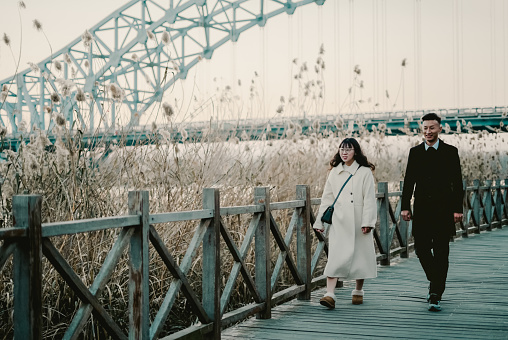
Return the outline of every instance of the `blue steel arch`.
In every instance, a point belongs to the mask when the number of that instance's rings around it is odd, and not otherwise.
[[[18,131],[18,124],[25,120],[24,115],[30,114],[30,130],[34,126],[43,130],[50,130],[54,124],[54,113],[62,114],[70,124],[84,131],[92,130],[101,124],[105,128],[114,127],[117,119],[114,98],[126,105],[130,112],[129,126],[137,126],[140,118],[156,101],[160,101],[165,90],[179,79],[185,79],[189,70],[204,58],[210,59],[215,50],[229,41],[237,41],[241,33],[255,26],[264,26],[268,19],[283,13],[292,15],[298,7],[313,3],[323,5],[326,0],[239,0],[235,1],[217,0],[169,0],[169,9],[165,0],[132,0],[100,22],[68,45],[36,65],[0,82],[2,93],[0,104],[0,124],[14,134]]]

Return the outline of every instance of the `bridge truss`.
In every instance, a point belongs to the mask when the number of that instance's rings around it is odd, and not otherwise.
[[[163,93],[179,79],[185,79],[189,70],[203,59],[210,59],[216,49],[230,41],[235,42],[244,31],[256,26],[264,26],[268,19],[283,13],[292,15],[298,7],[313,3],[322,5],[326,0],[168,0],[155,0],[132,0],[53,55],[17,74],[0,82],[1,91],[0,102],[0,125],[7,129],[7,133],[15,135],[18,131],[34,129],[51,130],[57,118],[64,119],[72,129],[79,129],[84,132],[90,132],[98,128],[113,129],[119,125],[134,127],[139,125],[141,117],[162,100]],[[119,117],[120,104],[130,113],[130,117]]]

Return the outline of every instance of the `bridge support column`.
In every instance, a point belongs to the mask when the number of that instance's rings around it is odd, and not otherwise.
[[[300,300],[309,300],[311,296],[311,283],[312,279],[311,274],[311,258],[310,219],[311,208],[310,195],[310,189],[308,185],[297,185],[296,194],[298,200],[305,200],[305,205],[301,210],[297,222],[297,265],[298,271],[305,285],[305,291],[299,293],[297,298]]]
[[[270,230],[271,218],[269,187],[256,187],[255,190],[254,205],[264,205],[264,214],[256,230],[255,237],[255,272],[256,286],[261,297],[261,301],[265,303],[265,308],[255,316],[260,319],[267,319],[271,318],[271,299],[272,295],[271,290],[271,262],[270,239]]]
[[[15,248],[13,262],[14,300],[14,339],[19,340],[29,340],[42,339],[42,244],[41,213],[42,197],[39,195],[21,195],[13,197],[13,205],[14,227],[26,229],[27,237],[21,238]]]
[[[129,280],[129,339],[148,339],[150,326],[149,315],[149,195],[148,191],[134,191],[128,193],[129,215],[140,215],[140,224],[136,228],[131,238],[129,258],[130,275]]]

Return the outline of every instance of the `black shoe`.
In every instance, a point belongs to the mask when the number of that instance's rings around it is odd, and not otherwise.
[[[430,311],[441,311],[440,298],[437,294],[433,293],[430,294],[428,309]]]

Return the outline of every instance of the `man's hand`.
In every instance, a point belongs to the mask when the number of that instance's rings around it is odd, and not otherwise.
[[[402,219],[405,221],[410,221],[412,219],[412,215],[410,210],[405,210],[401,212]]]
[[[463,214],[461,213],[454,213],[454,222],[457,223],[461,222],[463,219]]]
[[[314,228],[315,231],[323,233],[321,232],[324,232],[324,229],[320,229]]]

